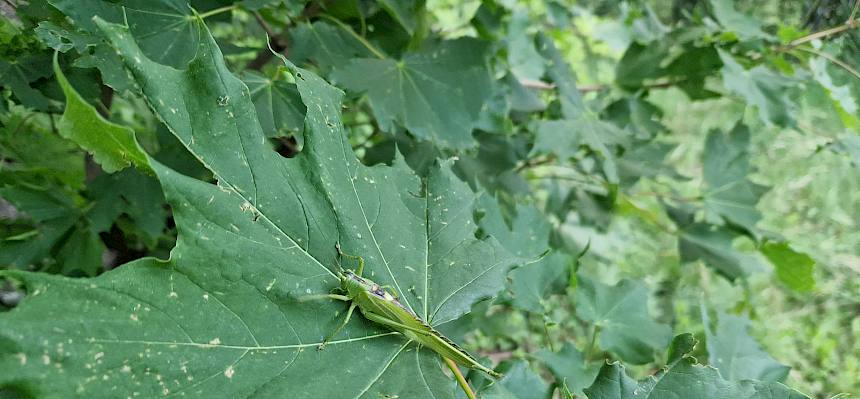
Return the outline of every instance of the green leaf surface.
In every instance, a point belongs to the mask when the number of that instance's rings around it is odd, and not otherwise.
[[[837,84],[831,75],[828,68],[832,63],[822,56],[810,58],[809,63],[810,70],[815,80],[823,87],[827,90],[828,94],[835,103],[846,113],[850,115],[856,115],[858,111],[857,99],[852,95],[850,85],[846,84]]]
[[[812,291],[815,286],[815,279],[813,275],[815,262],[808,254],[802,252],[798,252],[791,248],[787,241],[776,242],[768,241],[759,249],[774,266],[778,279],[792,289],[797,291],[804,292]]]
[[[443,148],[467,148],[476,145],[471,133],[477,121],[484,104],[491,94],[491,82],[486,60],[487,45],[474,39],[463,38],[455,40],[431,43],[414,52],[407,52],[401,60],[362,58],[355,59],[345,66],[337,68],[332,77],[338,83],[349,90],[366,93],[380,128],[393,133],[396,123],[406,128],[418,138],[432,141]]]
[[[87,34],[69,30],[50,21],[42,21],[34,30],[34,34],[47,46],[62,53],[74,48],[77,52],[81,53],[85,51],[87,46],[93,44],[93,38]]]
[[[606,285],[582,275],[577,276],[578,285],[576,293],[576,312],[579,318],[594,324],[599,330],[599,347],[614,353],[626,361],[636,364],[644,364],[654,360],[655,352],[665,347],[671,338],[671,327],[654,321],[649,315],[647,304],[648,300],[648,292],[644,283],[625,279],[613,286]]]
[[[536,313],[545,313],[544,301],[553,293],[563,292],[569,280],[569,273],[571,269],[569,257],[559,252],[553,252],[537,262],[523,266],[512,271],[509,276],[512,280],[511,286],[512,304],[515,308]]]
[[[424,1],[408,0],[379,0],[380,6],[384,9],[411,35],[415,33],[420,23],[421,14],[423,11]]]
[[[665,41],[657,41],[646,44],[641,44],[637,42],[632,42],[617,65],[615,73],[617,85],[630,90],[635,90],[643,86],[645,81],[655,79],[663,75],[664,69],[661,64],[662,61],[669,57],[671,42]]]
[[[750,319],[718,312],[716,326],[713,328],[703,303],[701,311],[705,328],[706,340],[710,366],[719,370],[721,376],[728,380],[742,380],[749,379],[765,381],[782,381],[787,377],[790,367],[781,364],[765,352],[761,347],[748,333]]]
[[[507,251],[522,259],[532,260],[537,258],[549,249],[549,237],[552,226],[535,206],[520,205],[513,211],[514,215],[509,223],[506,219],[498,202],[495,198],[485,195],[479,200],[478,209],[481,214],[478,223],[484,233],[493,237],[503,245]]]
[[[82,68],[97,68],[101,75],[102,82],[106,85],[112,88],[117,92],[122,92],[133,88],[134,84],[123,65],[119,55],[105,43],[99,43],[93,47],[90,53],[85,54],[80,57],[74,62],[74,66]]]
[[[641,177],[654,177],[662,175],[671,176],[679,176],[678,172],[663,162],[666,157],[677,145],[655,141],[651,141],[644,144],[638,145],[624,153],[623,157],[618,159],[619,180],[624,187],[629,187],[636,183]]]
[[[563,56],[551,39],[544,34],[539,32],[536,36],[537,48],[539,52],[546,60],[546,73],[551,80],[555,83],[561,107],[562,114],[565,119],[575,119],[588,111],[583,101],[582,96],[576,85],[576,76],[573,70],[565,60]]]
[[[31,53],[14,60],[4,60],[0,59],[0,81],[6,87],[10,88],[16,98],[20,101],[22,105],[41,111],[47,111],[51,106],[50,99],[37,89],[32,87],[31,83],[41,78],[50,76],[51,72],[50,67],[50,56],[43,53]]]
[[[65,275],[71,275],[82,272],[86,275],[91,276],[98,274],[102,265],[102,254],[107,249],[97,233],[85,228],[76,228],[71,231],[69,239],[64,244],[57,254],[56,258],[62,262],[61,272]]]
[[[522,135],[512,137],[493,134],[486,134],[478,132],[475,135],[479,143],[478,153],[476,156],[462,155],[455,165],[455,172],[476,189],[480,187],[484,190],[494,194],[500,191],[510,192],[514,195],[528,195],[530,188],[529,184],[516,170],[518,163],[525,159],[528,153],[528,139]]]
[[[57,185],[75,189],[83,188],[85,178],[84,163],[77,145],[61,137],[50,130],[31,123],[36,119],[32,113],[19,113],[14,111],[3,117],[0,129],[0,149],[6,162],[0,172],[0,183],[26,182],[30,186],[48,187]]]
[[[828,146],[833,151],[847,155],[851,160],[855,167],[860,167],[860,135],[846,135],[836,140]]]
[[[332,68],[346,65],[352,58],[363,58],[374,56],[361,42],[341,28],[332,24],[321,21],[316,22],[301,24],[290,30],[290,43],[294,44],[289,53],[289,58],[298,65],[311,61],[327,74]]]
[[[663,111],[658,107],[644,99],[639,97],[633,97],[616,101],[609,105],[602,113],[605,118],[610,120],[616,125],[630,132],[634,138],[645,141],[649,140],[657,136],[658,134],[667,130],[666,126],[659,121],[663,118]]]
[[[514,76],[509,74],[505,79],[510,92],[509,96],[510,106],[511,110],[525,112],[534,112],[543,110],[547,107],[542,99],[531,89],[527,88]]]
[[[780,75],[761,65],[748,70],[738,63],[731,54],[723,50],[718,50],[719,56],[724,65],[721,71],[724,86],[730,93],[740,96],[749,104],[757,107],[760,118],[765,124],[786,127],[795,126],[794,111],[794,104],[787,95],[788,89],[795,86],[787,77]]]
[[[32,220],[32,229],[25,234],[14,237],[4,237],[0,242],[0,268],[10,267],[23,269],[35,266],[45,259],[50,259],[53,251],[61,243],[64,236],[74,227],[77,217],[77,211],[72,199],[55,190],[9,185],[0,188],[0,197],[12,204],[18,212],[22,213]]]
[[[107,172],[114,172],[133,165],[143,171],[151,172],[147,157],[135,139],[134,132],[129,128],[107,121],[98,113],[96,109],[80,96],[70,84],[60,68],[55,55],[54,60],[54,68],[56,77],[66,97],[66,108],[57,126],[60,135],[73,141],[93,155],[93,159]]]
[[[507,50],[507,59],[510,70],[514,77],[521,80],[539,80],[544,75],[545,67],[545,63],[543,58],[536,48],[533,37],[527,32],[530,22],[528,14],[524,9],[519,9],[514,11],[508,25]]]
[[[283,78],[283,74],[279,74],[276,78],[272,79],[254,71],[245,71],[242,77],[244,82],[249,88],[260,124],[267,137],[278,137],[292,135],[301,143],[301,133],[304,126],[304,120],[306,109],[295,85],[287,82]]]
[[[758,268],[755,259],[734,249],[732,241],[738,235],[724,227],[715,226],[705,223],[694,223],[682,227],[679,231],[679,250],[682,262],[690,262],[701,260],[721,274],[730,280],[746,277]]]
[[[751,171],[748,148],[750,140],[750,132],[748,126],[738,123],[731,132],[725,133],[717,131],[712,131],[707,135],[703,157],[703,167],[704,181],[707,187],[704,191],[704,202],[706,209],[720,216],[729,223],[739,226],[754,234],[757,230],[755,226],[761,218],[761,213],[755,208],[760,198],[769,188],[752,182],[747,178]]]
[[[596,155],[601,163],[604,175],[610,183],[619,183],[618,168],[616,161],[616,150],[627,145],[627,134],[614,125],[599,119],[594,115],[589,113],[580,115],[577,119],[569,120],[543,120],[537,123],[535,144],[530,154],[552,154],[563,160],[575,157],[580,146],[586,146]]]
[[[0,375],[0,383],[21,385],[43,397],[108,396],[113,388],[147,397],[184,393],[191,396],[274,397],[365,397],[454,398],[455,384],[445,375],[438,355],[358,316],[320,352],[315,347],[339,322],[347,306],[340,302],[298,301],[303,295],[326,293],[338,284],[332,272],[336,264],[335,243],[339,241],[345,252],[362,255],[368,263],[364,274],[380,284],[390,284],[400,295],[400,301],[435,326],[467,314],[477,300],[497,294],[504,286],[504,277],[515,260],[494,239],[475,240],[476,225],[469,216],[478,197],[444,165],[436,165],[425,180],[418,178],[398,159],[393,166],[361,166],[351,149],[340,121],[342,92],[307,71],[290,66],[307,109],[305,149],[293,159],[282,158],[266,145],[247,87],[228,71],[214,41],[206,34],[187,70],[178,70],[148,60],[126,28],[99,22],[106,36],[122,55],[154,111],[189,150],[215,174],[217,185],[185,177],[153,161],[176,221],[180,236],[169,260],[142,259],[92,279],[70,279],[39,274],[4,272],[24,282],[29,296],[13,311],[0,315],[0,329],[3,333],[0,368],[13,371]]]
[[[203,34],[195,20],[193,10],[185,0],[127,0],[117,1],[95,0],[49,0],[50,3],[66,15],[82,29],[98,37],[99,31],[93,20],[95,16],[112,23],[127,23],[132,33],[138,40],[145,56],[157,62],[176,67],[184,67],[194,56]]]
[[[490,385],[479,392],[480,397],[484,399],[508,399],[531,398],[546,398],[549,394],[549,385],[538,375],[529,369],[528,363],[524,361],[517,361],[504,373],[504,377],[499,381]]]
[[[164,231],[166,213],[164,209],[165,200],[160,186],[155,178],[138,172],[134,169],[127,169],[114,174],[102,174],[89,184],[88,191],[91,195],[92,203],[86,215],[92,230],[96,232],[108,231],[120,215],[127,215],[133,222],[138,231],[150,244],[154,244]]]
[[[560,386],[566,386],[574,393],[581,396],[584,395],[582,391],[593,383],[600,370],[600,366],[601,362],[590,362],[586,361],[584,354],[576,349],[573,345],[566,343],[559,352],[554,352],[544,349],[536,353],[535,357],[545,364],[552,372]]]
[[[777,382],[765,382],[752,380],[728,381],[722,378],[716,369],[698,364],[689,353],[692,349],[690,342],[695,342],[691,335],[684,334],[675,338],[670,353],[670,362],[654,375],[638,382],[627,375],[623,366],[616,363],[604,365],[592,386],[584,390],[589,399],[708,399],[721,398],[744,399],[802,399],[808,397]]]
[[[762,30],[761,22],[754,17],[737,11],[734,6],[734,0],[710,0],[710,2],[714,15],[720,24],[726,29],[736,34],[742,39],[762,39],[771,40],[775,38]]]

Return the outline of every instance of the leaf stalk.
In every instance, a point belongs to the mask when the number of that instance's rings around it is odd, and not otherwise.
[[[469,399],[477,399],[477,398],[474,392],[471,388],[458,367],[452,360],[444,356],[443,358],[446,364],[452,372],[461,388]]]

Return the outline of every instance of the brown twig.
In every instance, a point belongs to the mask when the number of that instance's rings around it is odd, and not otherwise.
[[[848,64],[826,53],[816,50],[809,48],[801,47],[797,47],[792,50],[796,50],[810,53],[821,57],[842,68],[854,76],[860,79],[860,73],[858,71]]]
[[[551,163],[555,160],[553,156],[539,160],[535,159],[531,159],[516,168],[514,172],[519,172],[526,169]]]
[[[520,79],[520,83],[523,87],[540,90],[551,90],[555,88],[555,84],[544,82],[539,80],[525,79]]]
[[[860,26],[860,19],[854,18],[847,21],[842,25],[835,27],[812,33],[792,41],[786,46],[789,49],[796,47],[800,45],[814,40],[823,38],[843,32]]]
[[[539,90],[551,90],[555,89],[556,85],[551,83],[535,80],[524,79],[520,81],[521,85],[527,88]],[[576,88],[582,93],[597,92],[609,89],[614,86],[610,84],[593,84],[589,85],[581,85]],[[641,86],[646,89],[652,89],[667,88],[676,85],[684,80],[675,80],[673,81],[665,81],[652,83]]]

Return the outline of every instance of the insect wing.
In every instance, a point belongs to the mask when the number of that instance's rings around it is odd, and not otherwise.
[[[467,367],[480,370],[494,377],[501,377],[498,373],[482,365],[474,358],[452,341],[433,328],[423,320],[391,296],[379,291],[366,291],[355,298],[361,311],[365,316],[369,313],[376,317],[387,321],[388,327],[400,332],[439,354],[457,363]]]

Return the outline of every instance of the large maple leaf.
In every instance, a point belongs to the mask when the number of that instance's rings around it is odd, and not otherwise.
[[[196,56],[183,71],[148,60],[126,27],[96,21],[109,43],[118,51],[154,111],[191,152],[214,174],[218,184],[195,180],[150,160],[174,213],[180,237],[168,260],[142,259],[90,280],[15,271],[2,271],[2,275],[22,281],[29,295],[18,307],[0,317],[0,386],[15,387],[40,397],[107,397],[206,396],[229,397],[366,397],[453,398],[456,386],[443,372],[439,355],[358,316],[321,352],[316,347],[340,320],[346,305],[341,302],[300,302],[302,295],[327,292],[337,285],[335,243],[367,260],[366,275],[399,291],[401,302],[434,326],[454,320],[468,312],[475,301],[496,294],[504,286],[504,275],[517,260],[492,238],[476,240],[472,212],[477,196],[443,164],[435,166],[426,179],[419,178],[400,159],[392,166],[364,167],[353,153],[340,120],[342,92],[312,73],[289,65],[307,109],[304,150],[293,159],[284,159],[269,147],[257,119],[247,87],[226,68],[220,51],[204,26]]]

